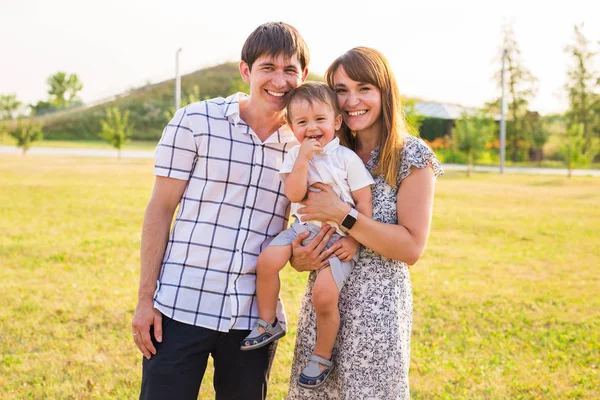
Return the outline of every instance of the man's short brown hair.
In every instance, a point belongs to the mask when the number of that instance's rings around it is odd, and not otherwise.
[[[303,38],[297,30],[292,26],[283,22],[270,22],[261,25],[254,30],[246,40],[241,51],[241,60],[247,63],[250,70],[254,62],[260,57],[264,55],[275,57],[281,55],[290,58],[296,55],[303,71],[308,65],[310,60],[310,56],[308,48]]]

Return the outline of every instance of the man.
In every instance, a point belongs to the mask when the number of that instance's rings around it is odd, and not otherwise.
[[[240,343],[250,331],[258,315],[255,296],[256,260],[267,241],[286,227],[288,204],[278,172],[285,153],[298,142],[284,121],[284,111],[288,93],[304,81],[308,72],[309,52],[301,35],[290,25],[281,22],[261,24],[247,39],[241,53],[240,72],[244,81],[250,84],[250,96],[240,93],[192,104],[178,111],[165,129],[156,151],[155,184],[145,215],[142,234],[139,297],[132,323],[134,341],[144,356],[141,399],[196,399],[209,355],[214,357],[214,385],[217,399],[265,399],[269,367],[275,350],[274,346],[251,352],[240,351]],[[178,213],[171,232],[170,227],[177,205]],[[283,309],[280,304],[278,315],[284,321]]]

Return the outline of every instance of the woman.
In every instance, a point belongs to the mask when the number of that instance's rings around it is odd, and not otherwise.
[[[350,227],[347,232],[362,244],[359,260],[340,295],[341,326],[334,354],[336,368],[326,382],[312,390],[299,387],[295,378],[310,359],[316,336],[315,317],[311,301],[312,287],[316,274],[311,274],[301,308],[288,399],[409,399],[408,375],[412,318],[412,293],[408,266],[416,263],[423,252],[428,238],[431,220],[435,180],[443,171],[435,155],[420,139],[409,135],[396,82],[387,59],[377,50],[358,46],[336,59],[326,72],[327,83],[335,90],[344,121],[340,139],[358,154],[374,177],[373,194],[373,219],[354,212],[325,185],[316,185],[322,192],[311,192],[302,211],[306,219],[339,221]],[[323,263],[311,261],[321,246],[314,245],[301,248],[299,240],[295,245],[293,264],[299,270],[319,268]],[[324,260],[337,248],[320,253]]]

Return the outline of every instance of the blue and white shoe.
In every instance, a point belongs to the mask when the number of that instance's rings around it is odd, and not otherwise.
[[[332,359],[328,360],[314,354],[312,354],[307,365],[303,370],[298,380],[298,385],[304,388],[312,389],[321,386],[326,380],[334,369],[334,364]],[[327,367],[325,370],[321,371],[319,364]]]
[[[254,350],[263,347],[284,336],[286,333],[276,317],[273,325],[259,318],[250,334],[240,343],[241,345],[240,349],[243,351]],[[261,334],[259,327],[263,328],[264,332]]]

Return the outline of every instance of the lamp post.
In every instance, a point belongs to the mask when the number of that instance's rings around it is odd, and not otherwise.
[[[176,58],[175,71],[176,75],[175,80],[175,111],[179,110],[180,106],[181,98],[181,79],[179,71],[179,55],[183,49],[179,48],[176,52]]]
[[[500,174],[504,174],[505,158],[506,136],[506,122],[505,117],[506,113],[505,90],[505,64],[507,53],[507,49],[504,48],[502,58],[501,85],[501,112],[500,135]]]

